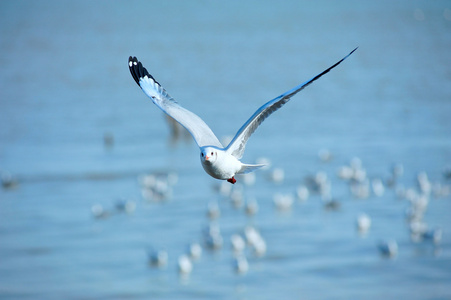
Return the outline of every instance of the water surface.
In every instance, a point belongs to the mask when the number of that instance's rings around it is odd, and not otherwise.
[[[358,1],[313,3],[294,1],[277,2],[155,1],[110,2],[106,1],[2,1],[0,5],[0,172],[12,174],[18,186],[0,189],[0,299],[149,299],[190,299],[209,298],[228,299],[323,299],[384,298],[445,299],[451,297],[450,195],[438,196],[432,191],[422,220],[430,226],[443,228],[441,243],[411,240],[405,212],[412,204],[396,196],[395,189],[387,187],[381,197],[371,193],[367,199],[359,199],[350,192],[349,183],[338,178],[337,171],[354,157],[359,157],[370,181],[377,177],[387,181],[394,163],[402,164],[405,172],[396,183],[419,193],[416,174],[424,171],[433,185],[450,186],[451,148],[451,76],[450,71],[451,7],[447,1],[362,2]],[[243,160],[249,163],[266,156],[273,163],[268,171],[257,171],[255,185],[244,186],[241,179],[234,189],[241,190],[245,201],[254,197],[259,203],[259,212],[251,218],[214,189],[219,183],[201,170],[196,145],[188,140],[171,145],[168,125],[162,114],[134,84],[127,67],[128,56],[136,55],[176,100],[202,117],[221,138],[233,134],[260,105],[330,66],[358,45],[359,49],[345,62],[301,93],[264,123],[251,138]],[[296,199],[290,211],[277,211],[272,200],[276,193],[294,195],[297,187],[319,171],[326,173],[331,185],[331,198],[341,203],[338,211],[324,209],[324,199],[312,191],[304,203]],[[265,256],[257,257],[248,249],[245,253],[250,265],[247,274],[235,274],[229,236],[254,225],[268,244]],[[219,225],[225,243],[220,251],[205,250],[187,278],[178,276],[177,259],[192,241],[203,244],[203,228],[212,222]],[[169,199],[162,203],[143,199],[139,175],[156,172],[171,172],[178,176]],[[149,266],[147,252],[152,248],[168,251],[168,264],[163,270]],[[398,254],[391,259],[379,255],[378,243],[391,238],[398,243]],[[355,218],[363,211],[373,219],[369,232],[362,237],[355,229]],[[136,209],[132,214],[116,213],[115,205],[121,198],[136,202]],[[218,201],[222,216],[211,222],[206,215],[207,204],[213,200]],[[286,178],[278,184],[266,179],[273,168],[283,168]],[[96,220],[90,210],[96,204],[114,213],[107,218]],[[324,163],[318,157],[319,149],[329,149],[334,158]],[[105,145],[104,136],[113,136],[113,146]]]

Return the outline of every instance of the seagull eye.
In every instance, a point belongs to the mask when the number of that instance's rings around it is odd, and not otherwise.
[[[201,156],[204,157],[204,153],[201,153]]]
[[[211,156],[212,155],[215,153],[211,152]]]

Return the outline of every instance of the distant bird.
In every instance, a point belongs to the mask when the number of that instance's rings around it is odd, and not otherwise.
[[[441,228],[433,228],[435,229],[430,229],[424,232],[422,236],[425,240],[430,240],[435,244],[440,244],[442,237],[443,232]]]
[[[214,224],[209,224],[204,230],[204,238],[205,244],[208,248],[213,250],[217,250],[221,248],[223,244],[223,238],[220,232],[220,230],[219,226]]]
[[[296,188],[296,192],[297,198],[301,201],[305,201],[307,200],[309,196],[309,192],[308,188],[304,185],[300,185]]]
[[[207,212],[208,217],[211,219],[217,219],[220,215],[220,209],[218,204],[216,201],[212,202],[214,201],[208,203]]]
[[[245,207],[245,211],[247,215],[252,216],[250,215],[255,215],[258,211],[259,210],[259,206],[257,200],[254,198],[248,199]]]
[[[247,242],[253,250],[254,254],[259,257],[263,256],[266,252],[267,248],[266,243],[262,236],[260,234],[255,228],[251,226],[247,226],[244,231],[244,234]]]
[[[241,208],[244,203],[244,199],[243,190],[234,188],[229,197],[234,208]]]
[[[424,195],[428,195],[430,194],[432,189],[432,185],[428,178],[428,177],[427,173],[423,172],[421,172],[417,175],[418,185],[422,194]]]
[[[428,230],[428,225],[424,222],[418,219],[414,219],[410,221],[409,226],[410,234],[412,241],[417,242],[422,241],[423,237]]]
[[[149,96],[158,107],[178,122],[190,132],[200,149],[200,155],[201,163],[205,171],[211,176],[217,179],[226,180],[232,184],[236,183],[235,174],[244,174],[255,170],[263,166],[262,164],[245,164],[240,161],[244,153],[245,147],[249,138],[263,121],[270,115],[289,101],[291,97],[334,68],[353,53],[358,48],[354,48],[349,54],[327,69],[312,78],[277,97],[261,106],[246,122],[239,130],[228,146],[224,147],[219,140],[208,126],[200,117],[179,105],[154,78],[148,72],[137,58],[130,56],[128,62],[130,71],[135,81],[141,88],[147,96]]]
[[[116,210],[119,212],[124,212],[130,214],[134,212],[136,208],[136,204],[134,201],[130,200],[121,199],[116,202]]]
[[[196,260],[197,260],[201,257],[202,253],[202,247],[197,243],[191,243],[188,247],[188,253],[191,259]]]
[[[273,182],[278,183],[279,183],[283,182],[285,175],[285,173],[283,169],[281,168],[274,168],[268,175],[268,179]]]
[[[172,194],[172,186],[176,183],[178,179],[178,174],[171,172],[166,173],[161,173],[143,174],[138,177],[138,180],[142,188],[142,195],[144,199],[153,202],[160,202],[166,200],[170,198]]]
[[[341,206],[341,204],[338,200],[334,199],[326,199],[324,202],[324,208],[327,210],[332,211],[336,211],[340,210]]]
[[[316,175],[306,177],[305,180],[306,186],[310,190],[321,195],[322,197],[326,199],[330,197],[331,189],[331,182],[325,172],[320,171],[315,174]]]
[[[397,255],[398,251],[398,245],[396,241],[394,240],[389,240],[387,241],[383,241],[378,244],[378,247],[380,254],[386,257],[394,257]]]
[[[241,255],[238,255],[234,260],[234,268],[237,273],[242,274],[246,273],[248,271],[249,267],[248,261],[247,260],[245,256]]]
[[[91,207],[91,211],[95,219],[104,219],[110,216],[111,214],[111,212],[107,210],[105,210],[103,206],[100,204],[96,204]]]
[[[373,190],[373,193],[378,197],[384,196],[383,195],[385,191],[385,188],[383,183],[381,179],[377,178],[376,178],[371,181],[371,185]]]
[[[430,228],[428,228],[428,225],[422,221],[414,220],[414,221],[410,223],[410,229],[411,239],[416,242],[423,240],[427,241],[431,241],[435,244],[437,245],[441,243],[443,231],[440,227]]]
[[[358,215],[356,219],[356,226],[358,231],[363,234],[367,232],[371,226],[371,219],[367,214],[363,213],[362,213]]]
[[[257,240],[256,241],[254,244],[252,244],[254,251],[253,250],[254,254],[255,255],[259,257],[263,256],[266,252],[267,248],[265,240],[262,238],[261,238]]]
[[[256,181],[256,177],[255,173],[248,173],[240,176],[243,180],[243,182],[246,186],[250,186],[254,185]]]
[[[286,194],[276,193],[273,197],[273,201],[276,208],[280,211],[286,211],[291,209],[294,202],[294,197],[290,194]]]
[[[187,275],[191,273],[192,271],[193,266],[191,261],[187,255],[184,254],[180,256],[178,260],[178,267],[179,273],[183,275]]]
[[[318,156],[322,162],[329,162],[333,157],[332,152],[331,154],[330,150],[323,148],[318,151]]]
[[[18,181],[17,180],[11,173],[7,172],[6,172],[1,175],[1,179],[2,187],[5,189],[10,189],[14,188],[18,185]]]
[[[110,148],[114,146],[114,135],[111,133],[104,133],[104,137],[103,138],[104,142],[104,146],[107,148]]]
[[[391,170],[391,174],[389,178],[387,180],[387,185],[390,187],[394,187],[397,182],[398,178],[399,178],[403,175],[404,171],[404,168],[402,164],[398,163],[394,165],[393,165]]]
[[[149,254],[149,264],[156,267],[161,267],[159,268],[166,266],[168,261],[168,254],[167,252],[162,250],[156,251],[157,250],[152,250]]]
[[[245,250],[246,243],[244,239],[238,234],[233,234],[230,239],[233,251],[238,254],[243,252],[244,248]]]

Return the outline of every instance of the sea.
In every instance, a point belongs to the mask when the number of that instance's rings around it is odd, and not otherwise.
[[[446,0],[318,1],[225,1],[209,0],[133,1],[3,0],[0,6],[0,299],[451,299],[451,2]],[[266,163],[266,167],[244,176],[237,176],[235,185],[209,177],[201,167],[198,147],[186,131],[163,114],[137,86],[128,69],[128,57],[135,56],[180,105],[201,117],[225,145],[260,106],[333,65],[358,46],[357,50],[338,66],[292,98],[290,102],[266,119],[248,141],[242,161],[246,163]]]

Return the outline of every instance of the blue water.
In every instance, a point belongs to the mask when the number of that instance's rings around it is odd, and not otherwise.
[[[451,161],[451,6],[449,1],[348,1],[344,2],[278,1],[126,1],[0,1],[0,170],[5,185],[0,191],[0,298],[7,299],[331,299],[406,299],[451,299],[450,193],[436,194],[438,184],[449,188]],[[251,218],[214,189],[220,182],[209,177],[201,168],[195,143],[187,141],[170,142],[170,129],[161,112],[142,93],[128,72],[127,58],[136,55],[175,99],[201,116],[220,138],[234,133],[260,105],[332,65],[358,45],[359,49],[338,67],[293,98],[291,102],[264,122],[248,143],[243,161],[251,163],[262,156],[271,160],[271,169],[257,171],[255,184],[247,187],[240,178],[234,189],[242,192],[245,201],[254,197],[259,203],[259,212]],[[425,171],[433,187],[421,222],[444,231],[440,243],[411,239],[405,212],[412,204],[394,192],[401,186],[420,194],[416,177]],[[393,163],[403,164],[404,172],[394,188],[386,187],[382,197],[373,193],[361,200],[350,192],[349,183],[337,177],[337,170],[359,156],[369,179],[389,177]],[[277,211],[272,199],[276,193],[295,195],[297,187],[319,171],[327,173],[331,186],[330,198],[342,204],[337,211],[325,209],[324,199],[313,192],[305,202],[296,199],[290,211]],[[245,250],[250,269],[244,274],[235,274],[229,236],[242,233],[248,224],[257,228],[266,242],[267,252],[260,258]],[[178,177],[170,195],[165,202],[145,201],[139,179],[141,175],[157,172],[170,172]],[[177,260],[191,242],[199,242],[205,250],[188,277],[178,276]],[[217,252],[205,248],[202,232],[210,222],[219,225],[225,243]],[[168,265],[162,269],[149,266],[148,253],[152,248],[168,251]],[[377,248],[379,241],[395,239],[399,250],[393,258],[382,257]],[[361,211],[370,216],[373,224],[365,236],[358,235],[354,220]],[[129,214],[116,212],[115,205],[120,198],[135,202],[136,210]],[[222,215],[212,222],[207,216],[207,204],[217,200]],[[284,170],[285,178],[280,184],[266,179],[276,167]],[[113,213],[108,218],[96,219],[91,211],[96,204]],[[328,163],[317,158],[319,149],[329,149],[333,157]],[[113,145],[104,144],[105,135],[114,137]],[[7,186],[6,174],[12,174],[13,186]]]

